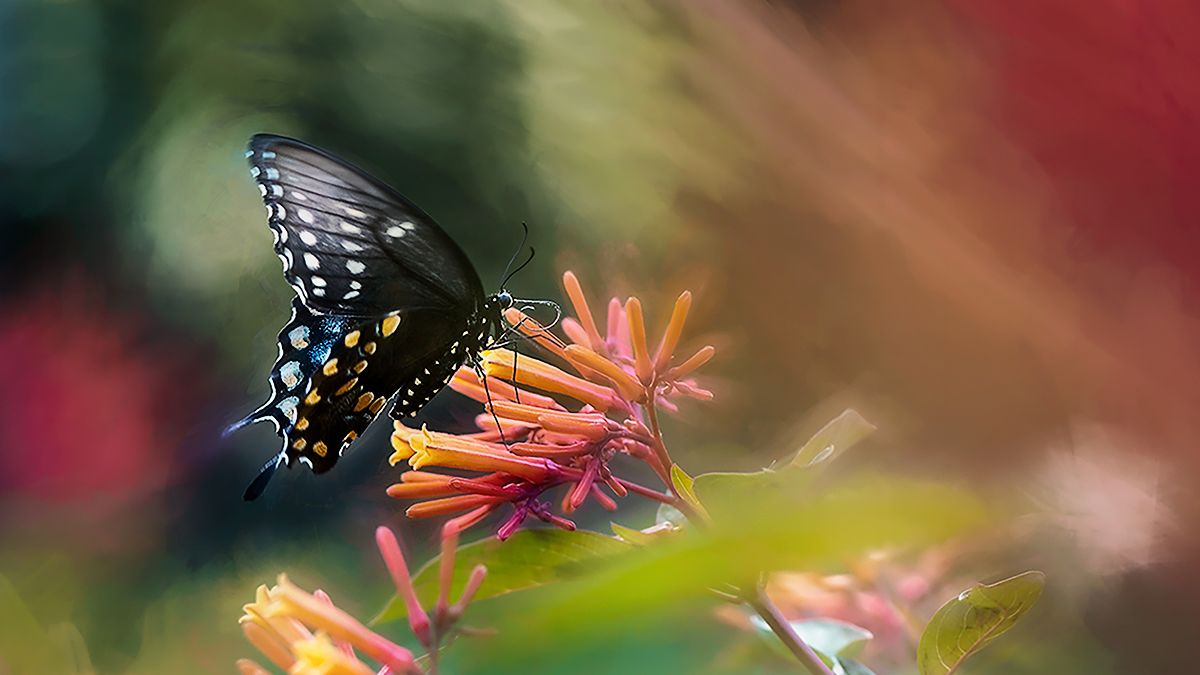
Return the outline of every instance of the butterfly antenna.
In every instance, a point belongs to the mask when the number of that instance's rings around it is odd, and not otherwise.
[[[518,248],[514,253],[506,267],[500,287],[503,288],[512,275],[525,266],[524,264],[511,274],[510,273],[513,264],[526,244],[529,234],[529,230],[526,223],[522,221],[523,234],[521,242]],[[531,260],[532,258],[532,247],[531,249]]]

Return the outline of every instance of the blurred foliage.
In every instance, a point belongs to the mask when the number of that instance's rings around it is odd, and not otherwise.
[[[695,308],[701,324],[734,334],[722,344],[770,333],[777,339],[743,345],[743,360],[761,371],[736,371],[718,392],[722,407],[664,423],[688,468],[746,469],[777,447],[759,440],[789,436],[777,427],[838,386],[833,344],[872,310],[829,290],[831,276],[876,264],[798,226],[827,223],[804,207],[773,222],[769,210],[726,198],[757,182],[787,193],[772,164],[755,165],[735,120],[754,106],[714,112],[698,90],[712,73],[737,80],[746,74],[694,59],[699,36],[716,33],[713,17],[672,2],[561,0],[361,0],[334,3],[273,0],[6,0],[0,8],[0,421],[0,673],[233,673],[233,659],[250,653],[234,625],[240,605],[281,569],[364,618],[377,611],[390,586],[369,545],[369,531],[380,522],[398,523],[414,561],[432,557],[432,526],[402,520],[383,494],[386,432],[372,431],[329,477],[296,472],[252,508],[239,500],[246,481],[278,445],[268,429],[223,441],[219,431],[262,397],[289,298],[242,152],[250,133],[266,131],[298,136],[357,162],[420,204],[464,247],[491,289],[520,242],[520,222],[527,220],[539,258],[510,284],[521,297],[558,298],[552,270],[567,260],[584,260],[618,294],[630,275],[670,299],[686,275],[708,283],[719,300]],[[658,537],[631,547],[593,533],[575,533],[611,553],[584,574],[564,552],[553,584],[502,595],[540,581],[496,572],[494,595],[472,607],[470,622],[499,629],[499,636],[465,638],[448,656],[459,672],[749,672],[724,656],[734,637],[702,589],[776,568],[838,572],[865,547],[933,543],[986,519],[979,500],[947,485],[869,476],[843,482],[826,463],[871,431],[857,415],[839,418],[810,444],[784,443],[795,459],[764,473],[696,475],[692,488],[719,523],[714,532]],[[1114,663],[1082,617],[1084,600],[1048,591],[1040,612],[971,662],[979,673],[1112,672]],[[698,269],[726,255],[750,289],[722,299],[722,276]],[[469,543],[490,555],[543,555],[521,545],[567,535],[522,533],[505,548]],[[421,414],[435,426],[464,425],[449,392]],[[846,343],[870,356],[887,335],[864,331]],[[867,298],[897,311],[904,325],[927,325],[889,295]],[[982,383],[988,403],[1000,388],[949,361],[944,370]],[[620,511],[624,527],[651,520],[652,508],[631,506]],[[838,2],[778,3],[826,16]],[[604,531],[609,514],[586,511],[579,522]],[[803,295],[808,303],[779,307],[778,293]],[[825,268],[794,255],[798,247],[831,262]],[[724,94],[739,104],[762,82]],[[941,420],[994,429],[948,412]],[[930,363],[881,354],[921,371]],[[823,470],[801,475],[793,464],[815,463]],[[697,212],[725,228],[696,227]],[[802,100],[822,87],[783,92]],[[797,362],[818,375],[796,378]],[[782,266],[812,277],[775,275]],[[751,322],[755,302],[767,320]]]
[[[627,550],[628,546],[619,540],[592,532],[551,529],[520,530],[504,542],[491,538],[459,547],[455,560],[450,597],[459,598],[470,573],[477,565],[484,565],[489,572],[474,598],[481,599],[558,582],[583,575],[602,560]],[[431,607],[438,591],[438,568],[440,556],[425,565],[413,575],[413,583],[423,607]],[[393,596],[373,623],[383,623],[404,618],[408,613],[401,598]]]

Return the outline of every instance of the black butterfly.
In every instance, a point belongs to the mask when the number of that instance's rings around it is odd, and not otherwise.
[[[283,263],[285,279],[296,290],[291,318],[278,335],[279,355],[269,378],[273,393],[267,403],[226,432],[263,420],[272,421],[284,441],[283,451],[267,464],[247,489],[245,500],[257,499],[280,464],[306,463],[317,474],[328,471],[394,395],[397,401],[390,415],[397,420],[415,413],[443,388],[458,368],[503,334],[502,312],[514,303],[508,292],[485,297],[478,274],[460,248],[427,214],[386,184],[333,155],[295,139],[259,133],[250,139],[247,156],[265,203],[275,249]]]

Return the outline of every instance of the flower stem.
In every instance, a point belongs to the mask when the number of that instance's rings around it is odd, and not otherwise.
[[[673,463],[669,456],[664,443],[658,421],[655,392],[652,384],[648,394],[648,399],[644,407],[647,413],[650,429],[654,442],[651,447],[658,461],[654,467],[656,471],[672,493],[679,497],[670,476],[670,468]]]
[[[745,601],[768,625],[776,635],[812,675],[834,675],[831,669],[817,656],[816,652],[801,639],[765,592],[762,586],[757,585],[753,595],[746,594]]]
[[[615,481],[627,489],[628,491],[659,502],[673,506],[680,500],[672,494],[659,492],[636,483],[620,478],[615,478]]]

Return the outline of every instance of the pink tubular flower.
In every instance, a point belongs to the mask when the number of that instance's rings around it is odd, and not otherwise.
[[[290,582],[285,574],[280,574],[276,586],[269,589],[264,585],[257,590],[255,602],[246,605],[241,622],[246,638],[276,664],[293,675],[304,675],[330,672],[361,673],[375,672],[354,655],[354,647],[361,650],[393,673],[420,673],[411,652],[378,635],[326,599],[304,591]]]
[[[505,315],[517,331],[558,361],[560,365],[500,348],[483,353],[478,373],[464,366],[451,381],[452,388],[484,404],[484,412],[475,419],[481,430],[470,434],[448,434],[394,425],[392,465],[406,461],[412,469],[387,491],[391,497],[424,500],[408,508],[410,518],[465,513],[450,523],[458,530],[471,526],[506,503],[515,511],[496,533],[504,540],[530,515],[565,529],[575,529],[571,521],[552,513],[552,504],[541,500],[543,493],[562,486],[561,513],[571,514],[590,496],[610,511],[618,506],[611,495],[624,498],[630,491],[674,505],[680,501],[670,478],[671,464],[658,429],[657,406],[675,408],[669,399],[682,395],[708,401],[713,395],[685,378],[715,354],[710,345],[679,363],[674,355],[691,303],[690,292],[680,295],[657,352],[648,347],[640,300],[636,298],[608,303],[607,335],[602,337],[575,276],[567,271],[562,281],[579,320],[563,319],[562,328],[572,343],[563,343],[539,323],[513,307]],[[660,493],[613,476],[608,462],[621,453],[650,463],[671,493]],[[427,471],[432,466],[482,473],[470,478],[448,476]]]
[[[247,639],[275,664],[292,675],[425,675],[410,651],[373,632],[348,614],[334,605],[327,594],[319,590],[310,595],[292,583],[281,573],[276,586],[269,589],[264,585],[257,589],[255,602],[246,605],[240,622]],[[431,617],[421,606],[398,541],[392,531],[384,526],[376,529],[376,540],[386,566],[406,607],[412,632],[431,655],[435,654],[444,638],[449,636],[486,576],[487,570],[480,564],[473,569],[460,599],[449,605],[448,592],[457,549],[458,533],[464,525],[456,518],[443,527],[442,568],[438,600]],[[243,659],[236,664],[243,675],[266,675],[267,671],[251,660]],[[360,650],[382,665],[378,672],[357,658],[355,649]]]

